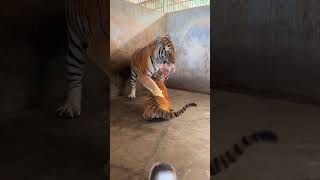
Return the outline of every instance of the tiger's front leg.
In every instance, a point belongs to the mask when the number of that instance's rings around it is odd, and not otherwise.
[[[69,42],[68,52],[66,60],[66,75],[68,82],[68,92],[67,97],[63,106],[57,109],[56,113],[57,113],[58,117],[63,118],[75,118],[79,116],[80,116],[81,110],[82,85],[82,80],[85,72],[84,69],[86,64],[87,58],[86,54],[84,49],[75,47],[75,43],[71,43],[71,38],[73,37],[70,37]]]
[[[136,88],[137,74],[133,71],[131,69],[131,80],[130,78],[131,89],[130,94],[128,96],[129,99],[134,99],[136,96]]]
[[[58,117],[63,118],[75,118],[80,116],[81,110],[81,100],[82,90],[81,86],[77,86],[79,87],[69,88],[68,93],[64,106],[61,107],[57,109],[57,113]]]
[[[164,97],[164,96],[161,89],[158,86],[152,79],[152,78],[143,74],[139,74],[138,77],[139,82],[155,96]]]

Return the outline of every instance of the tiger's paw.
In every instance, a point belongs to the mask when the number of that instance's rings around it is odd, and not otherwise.
[[[135,94],[129,94],[128,97],[130,99],[135,99]]]
[[[162,90],[158,93],[154,94],[154,96],[158,96],[164,98],[164,96],[162,92]]]
[[[128,98],[132,100],[133,98],[134,100],[136,96],[135,89],[132,89],[129,95],[128,94]]]
[[[81,108],[75,105],[67,104],[61,107],[56,110],[56,113],[59,118],[67,118],[72,119],[76,118],[80,116]]]

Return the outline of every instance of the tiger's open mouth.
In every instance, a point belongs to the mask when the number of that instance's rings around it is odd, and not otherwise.
[[[163,78],[164,76],[165,80],[169,79],[170,72],[173,70],[174,73],[175,71],[175,65],[171,63],[169,64],[164,64],[161,69],[161,70],[163,74]]]
[[[165,79],[165,80],[169,79],[169,77],[170,71],[166,70],[163,71],[163,75]]]

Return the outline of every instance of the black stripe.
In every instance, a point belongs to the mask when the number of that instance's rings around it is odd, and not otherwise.
[[[227,150],[226,155],[227,159],[231,162],[235,162],[236,160],[232,155],[229,150],[228,152]]]
[[[239,155],[243,154],[243,151],[238,144],[235,144],[233,148],[235,152],[239,154]]]
[[[257,142],[258,140],[259,142],[259,138],[257,134],[255,132],[251,137],[253,140]]]
[[[66,65],[69,66],[79,69],[83,68],[78,64],[74,63],[73,63],[69,61],[66,61]]]
[[[215,172],[213,173],[216,173],[220,171],[221,171],[221,167],[220,162],[218,158],[215,158],[214,161],[214,166]]]
[[[92,30],[90,21],[88,16],[86,16],[88,27],[89,31],[89,35],[92,36],[93,32]]]
[[[169,112],[166,112],[165,114],[165,118],[167,119],[171,118],[169,116]]]
[[[150,73],[150,75],[153,75],[152,71],[148,68],[150,67],[148,65],[147,68]]]
[[[243,136],[241,140],[244,145],[249,146],[249,142],[245,136],[244,137]]]
[[[77,44],[74,40],[72,36],[70,36],[69,40],[72,46],[79,50],[79,52],[81,52],[82,54],[83,50],[79,45],[80,44]]]
[[[154,71],[157,69],[155,68],[152,56],[150,56],[151,61]]]
[[[229,168],[228,163],[222,155],[220,155],[220,159],[224,166],[224,167],[228,168],[228,166]]]
[[[81,65],[85,64],[85,61],[83,61],[79,58],[74,55],[70,48],[68,50],[68,56],[75,60],[77,61],[75,62],[77,62]]]
[[[82,76],[83,74],[83,72],[77,72],[67,71],[67,75],[70,76]]]
[[[163,47],[159,48],[158,52],[158,56],[161,60],[161,52],[162,48]]]
[[[80,48],[78,51],[80,52],[78,52],[80,57],[77,58],[81,59],[79,58],[81,57],[84,57],[86,52],[85,53],[81,47]],[[77,50],[77,48],[71,47],[69,47],[69,49],[73,55],[74,54],[76,57],[76,53],[75,50]],[[82,47],[84,46],[83,44]]]
[[[131,69],[131,74],[135,77],[137,77],[137,74],[132,70]]]
[[[136,82],[136,81],[132,76],[131,79],[132,80],[131,83],[132,81]]]

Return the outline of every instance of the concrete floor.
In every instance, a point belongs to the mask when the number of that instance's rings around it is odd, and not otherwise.
[[[89,63],[88,70],[88,76],[85,80],[85,84],[82,105],[82,111],[80,119],[60,119],[56,117],[55,112],[56,108],[63,104],[65,95],[61,93],[66,89],[66,84],[63,84],[63,68],[57,69],[62,71],[59,79],[59,74],[52,77],[53,81],[47,81],[56,86],[49,86],[48,90],[40,93],[31,102],[48,98],[49,102],[42,104],[22,104],[23,108],[4,112],[0,109],[1,114],[0,125],[0,140],[1,144],[0,153],[0,180],[86,180],[105,179],[105,171],[104,164],[109,153],[109,148],[107,147],[106,140],[107,135],[106,131],[107,87],[106,79],[103,72],[97,70],[95,66]],[[39,84],[45,83],[40,81]],[[46,83],[48,78],[46,76]],[[54,93],[58,95],[53,96]]]
[[[193,180],[197,179],[202,180],[210,179],[209,175],[210,131],[210,96],[201,94],[169,89],[172,104],[174,109],[180,108],[185,104],[189,102],[196,102],[198,107],[188,109],[183,115],[170,121],[150,123],[142,119],[144,95],[139,91],[137,97],[134,101],[130,101],[125,97],[116,97],[111,99],[110,122],[110,162],[111,180],[140,180],[147,179],[149,171],[154,162],[163,161],[171,163],[175,166],[179,179],[188,180]]]
[[[105,141],[106,137],[105,130],[105,112],[102,108],[106,106],[102,104],[91,103],[91,105],[83,107],[85,110],[80,119],[68,120],[55,118],[55,109],[59,104],[42,107],[29,107],[19,112],[14,112],[6,115],[2,120],[0,126],[1,138],[0,169],[0,180],[66,180],[75,179],[79,180],[98,179],[104,179],[105,175],[103,166],[107,149]]]
[[[213,129],[211,129],[213,141],[213,151],[216,156],[218,152],[222,152],[233,143],[237,141],[241,135],[247,134],[253,130],[261,128],[268,128],[272,129],[278,133],[280,140],[278,144],[264,145],[258,145],[248,150],[246,154],[241,157],[239,161],[229,169],[213,178],[219,180],[232,180],[230,179],[243,180],[316,180],[320,180],[320,107],[306,104],[298,104],[277,100],[219,91],[214,92],[214,99],[213,104],[214,108],[213,119]]]

